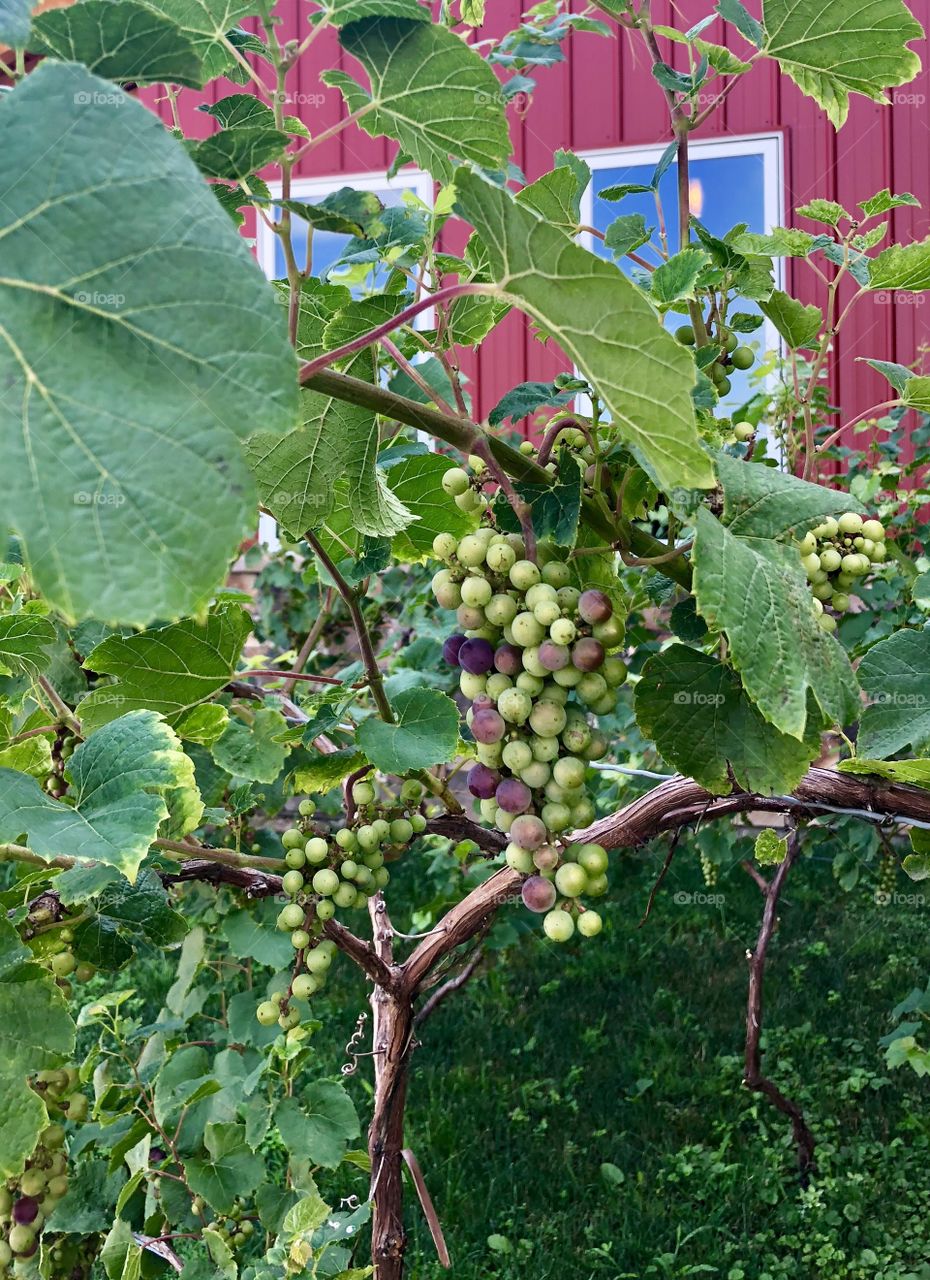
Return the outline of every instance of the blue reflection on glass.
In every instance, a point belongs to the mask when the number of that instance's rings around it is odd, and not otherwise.
[[[313,275],[322,278],[338,259],[350,237],[342,234],[316,230],[313,237]],[[306,259],[308,223],[295,216],[292,220],[292,242],[297,263],[302,265]],[[375,193],[385,206],[393,207],[403,204],[404,188],[377,189]],[[277,280],[286,276],[286,266],[280,240],[275,236],[274,259],[274,275]],[[295,197],[307,203],[317,203],[325,198],[325,192],[309,197]],[[337,181],[333,185],[332,191],[338,190],[342,184]]]

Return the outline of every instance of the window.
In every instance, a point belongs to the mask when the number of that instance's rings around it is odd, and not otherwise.
[[[423,171],[405,171],[390,180],[382,174],[342,175],[316,179],[296,179],[292,184],[292,199],[314,203],[344,187],[375,192],[387,207],[401,205],[405,190],[413,193],[430,206],[433,198],[433,179]],[[286,271],[279,239],[270,228],[259,221],[258,256],[265,274],[274,279],[285,277]],[[313,238],[313,274],[320,277],[337,260],[349,237],[331,232],[315,231]],[[307,225],[299,217],[292,220],[292,241],[298,263],[303,264],[306,255]],[[280,194],[280,184],[275,184],[273,195]]]
[[[770,134],[720,140],[692,141],[689,150],[690,203],[692,211],[713,234],[722,235],[738,222],[746,222],[750,231],[764,233],[783,220],[782,137]],[[581,153],[592,169],[592,180],[582,200],[582,223],[603,232],[619,214],[642,213],[648,226],[656,226],[656,204],[652,194],[631,194],[620,203],[602,200],[599,193],[611,186],[626,183],[648,185],[664,150],[662,146]],[[670,253],[676,252],[679,246],[677,222],[677,166],[673,163],[660,180],[659,193],[666,220]],[[732,389],[724,404],[733,410],[747,400],[752,390],[746,373],[732,376]],[[755,342],[759,350],[777,348],[780,342],[774,327],[767,323],[746,341]],[[592,251],[611,257],[600,239],[586,232],[583,240]],[[670,312],[665,321],[671,328],[683,322],[680,315]],[[741,301],[740,310],[758,311],[756,304]],[[628,258],[621,265],[626,272],[635,268]],[[776,283],[780,285],[780,262],[776,260]]]

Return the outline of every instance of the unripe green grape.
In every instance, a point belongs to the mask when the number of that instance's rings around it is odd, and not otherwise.
[[[277,1005],[270,1001],[264,1001],[257,1006],[256,1013],[256,1017],[259,1023],[264,1026],[270,1026],[277,1022],[279,1011]]]
[[[317,865],[325,861],[328,856],[329,849],[327,841],[321,837],[317,836],[310,839],[306,842],[304,851],[306,860],[312,864]],[[345,847],[341,843],[337,840],[341,847]]]
[[[497,813],[494,825],[497,829],[508,834],[514,818],[516,816],[499,807]]]
[[[715,384],[720,397],[724,397],[730,393],[732,386],[730,379],[725,375],[715,379]]]
[[[543,601],[533,607],[533,615],[536,619],[543,627],[548,628],[561,617],[561,608],[556,601]]]
[[[371,853],[365,854],[362,860],[365,867],[373,871],[384,865],[384,856],[379,849]],[[411,831],[413,830],[413,826],[411,822]]]
[[[403,782],[400,791],[400,799],[405,804],[418,804],[422,799],[425,793],[425,789],[422,783],[415,779],[408,779]]]
[[[849,608],[850,598],[848,594],[842,593],[834,593],[831,603],[834,610],[840,613],[846,612]]]
[[[581,593],[579,588],[571,585],[557,589],[557,601],[564,612],[569,613],[574,612],[577,608]]]
[[[20,1189],[23,1194],[31,1198],[39,1198],[45,1190],[47,1183],[46,1173],[38,1169],[34,1168],[25,1171],[20,1180]]]
[[[492,528],[485,526],[481,526],[474,532],[474,536],[483,542],[486,551],[489,546],[499,537]]]
[[[269,1000],[279,1009],[285,998],[285,991],[283,990],[276,990],[269,995]]]
[[[299,847],[303,845],[305,838],[304,833],[297,828],[289,828],[283,832],[281,839],[283,847],[287,850]]]
[[[423,814],[417,813],[413,813],[410,818],[415,834],[419,834],[426,830],[427,820]]]
[[[0,1240],[0,1267],[6,1267],[13,1261],[13,1252],[6,1240]]]
[[[813,585],[812,592],[815,598],[824,602],[830,599],[833,594],[833,586],[828,582]]]
[[[292,849],[287,851],[284,859],[288,867],[294,870],[298,870],[306,864],[306,855],[302,849]]]
[[[561,786],[571,788],[581,787],[584,783],[586,772],[586,763],[579,758],[571,756],[565,756],[554,763],[552,772],[554,780]]]
[[[572,803],[577,799],[579,794],[577,789],[563,787],[553,779],[545,784],[544,793],[547,800],[557,803],[566,804]]]
[[[814,607],[814,612],[818,615],[823,613],[823,603],[815,597],[811,599]]]
[[[570,645],[577,635],[577,629],[571,619],[559,617],[550,624],[549,633],[550,638],[554,643],[566,646]]]
[[[535,760],[518,772],[519,776],[523,782],[532,789],[537,790],[545,786],[551,775],[550,766],[544,762]]]
[[[578,863],[565,863],[556,870],[555,877],[555,884],[561,896],[573,898],[580,896],[586,890],[588,878],[583,868]]]
[[[732,365],[737,369],[743,371],[748,370],[755,362],[755,353],[750,347],[743,345],[735,348],[730,355]]]
[[[313,875],[312,884],[314,892],[326,897],[334,895],[339,886],[339,876],[331,868],[321,868]]]
[[[545,679],[541,677],[524,670],[516,678],[515,684],[517,688],[529,693],[532,697],[536,697],[541,694],[546,685]]]
[[[508,676],[502,673],[496,672],[487,676],[486,689],[486,693],[496,701],[496,700],[504,690],[513,687],[514,681]]]
[[[542,578],[543,582],[558,589],[566,586],[570,583],[571,570],[565,562],[554,559],[545,564],[542,569]]]
[[[522,874],[531,874],[535,868],[531,851],[511,842],[505,850],[505,860],[508,866]]]
[[[533,709],[533,703],[529,694],[517,688],[504,690],[499,699],[497,706],[499,713],[504,719],[513,724],[521,724],[525,722]]]
[[[519,773],[533,762],[533,754],[528,743],[519,739],[505,743],[502,752],[502,758],[503,762],[511,772]]]
[[[55,955],[51,959],[50,964],[52,971],[57,978],[65,978],[75,971],[77,964],[76,959],[71,951],[66,950]]]
[[[290,942],[295,951],[303,950],[309,945],[310,939],[309,933],[304,929],[297,929],[292,932],[290,936]]]
[[[549,830],[556,834],[568,829],[571,824],[571,811],[567,805],[554,802],[548,802],[543,807],[540,815]]]
[[[373,852],[378,848],[381,841],[378,832],[372,824],[364,824],[357,829],[356,834],[359,849],[365,852]]]
[[[532,708],[529,718],[529,723],[535,734],[541,737],[557,737],[564,730],[566,723],[566,715],[563,707],[557,703],[547,700],[541,700]]]
[[[801,564],[809,578],[815,575],[821,568],[821,562],[819,556],[815,553],[811,553],[801,557]]]
[[[837,627],[837,621],[832,615],[822,614],[817,619],[818,623],[822,630],[829,633],[836,631]]]
[[[487,681],[487,675],[476,675],[468,672],[462,671],[459,680],[459,688],[466,698],[473,701],[476,696],[485,690]]]
[[[304,908],[295,903],[290,903],[285,906],[280,913],[279,918],[282,923],[283,928],[289,932],[302,926],[305,916]],[[336,873],[330,872],[316,872],[317,875],[324,874],[333,875]]]
[[[529,588],[525,593],[525,600],[526,608],[532,611],[538,604],[546,602],[551,603],[557,603],[557,593],[555,588],[550,585],[540,582]]]
[[[438,559],[445,560],[449,560],[455,555],[457,548],[457,541],[453,535],[447,532],[441,532],[433,539],[432,548],[434,554]]]
[[[574,720],[568,722],[561,736],[562,743],[567,750],[573,754],[583,754],[591,740],[592,735],[590,727],[583,721]]]
[[[4,1217],[9,1215],[11,1211],[13,1202],[12,1198],[12,1194],[7,1187],[0,1185],[0,1217]]]
[[[469,568],[477,567],[485,562],[486,544],[482,538],[473,534],[464,536],[459,542],[457,552],[457,558],[462,565]]]
[[[855,579],[850,575],[842,573],[835,577],[834,582],[834,586],[846,592],[855,585]]]
[[[308,971],[314,974],[324,974],[331,966],[334,957],[331,952],[321,946],[317,946],[309,952],[304,961],[305,967]]]
[[[495,798],[488,798],[490,799],[479,800],[478,805],[479,811],[483,819],[488,823],[495,826],[498,808]]]
[[[546,914],[543,920],[543,929],[549,939],[555,942],[562,943],[567,942],[574,933],[574,921],[569,913],[561,909],[554,909]]]
[[[819,559],[821,568],[829,573],[834,573],[840,568],[842,561],[842,557],[838,551],[832,547],[826,547],[820,554]]]
[[[352,879],[357,871],[358,865],[357,861],[350,859],[346,859],[340,864],[339,873],[344,879]]]
[[[595,700],[589,704],[593,713],[599,717],[603,717],[612,714],[616,709],[618,699],[615,690],[610,690],[601,697]]]
[[[601,932],[603,923],[600,915],[595,911],[588,909],[581,914],[577,922],[577,928],[579,933],[585,937],[593,937]]]
[[[588,744],[580,753],[587,761],[594,761],[602,759],[607,753],[609,746],[607,738],[598,731],[592,733]]]
[[[747,421],[741,421],[733,424],[733,433],[737,441],[742,442],[746,442],[750,440],[755,433],[756,429],[753,424]]]
[[[614,615],[604,621],[596,624],[592,628],[592,636],[602,644],[606,649],[616,648],[623,643],[625,632],[623,621],[618,616]]]
[[[359,780],[354,783],[352,789],[352,798],[356,804],[361,806],[373,803],[375,799],[375,789],[369,781],[363,780]]]
[[[502,757],[502,743],[499,742],[491,744],[475,743],[476,756],[479,762],[489,767],[495,767],[500,764]]]
[[[503,543],[494,543],[488,547],[486,558],[487,564],[495,573],[507,574],[516,561],[516,552],[504,541]]]
[[[576,689],[578,695],[585,703],[590,703],[604,696],[608,690],[607,682],[599,672],[587,672],[579,682]]]
[[[569,692],[565,687],[561,686],[550,679],[544,683],[544,687],[540,695],[540,700],[556,703],[561,706],[565,706],[568,700]]]
[[[434,594],[438,604],[443,608],[448,610],[457,609],[461,604],[461,593],[457,583],[451,582],[434,589]]]
[[[468,473],[462,468],[453,466],[445,471],[441,479],[442,487],[447,496],[454,497],[465,492],[470,487],[470,479]]]
[[[809,576],[809,581],[812,586],[820,585],[829,581],[829,576],[825,570],[820,569],[815,573]]]
[[[802,538],[798,540],[798,549],[801,557],[812,554],[817,551],[817,539],[812,531],[804,534]]]
[[[304,879],[299,870],[290,870],[282,877],[282,887],[285,893],[291,897],[295,897],[300,893],[304,886]]]
[[[822,523],[813,530],[815,537],[828,539],[833,538],[838,534],[839,530],[838,521],[832,517],[827,517]]]
[[[694,328],[691,324],[681,324],[674,329],[674,338],[682,345],[694,345],[696,340]]]
[[[551,764],[560,755],[560,744],[557,738],[541,736],[537,734],[533,734],[528,741],[534,759],[538,761]]]
[[[571,829],[578,829],[586,827],[592,823],[597,815],[593,802],[586,796],[584,796],[571,806]]]
[[[842,568],[845,574],[851,577],[857,577],[862,576],[861,563],[858,553],[850,553],[842,557]]]
[[[470,514],[485,505],[485,501],[479,493],[472,489],[468,489],[464,493],[457,495],[454,499],[455,505],[466,514]]]
[[[340,882],[332,896],[332,900],[335,906],[342,908],[349,908],[355,906],[356,895],[357,891],[354,883],[346,882]]]
[[[855,535],[862,532],[864,521],[862,516],[854,512],[848,512],[843,514],[838,518],[837,523],[839,532],[845,535]]]
[[[876,547],[876,543],[871,538],[864,538],[862,539],[855,539],[857,544],[861,543],[860,549],[863,554],[869,557],[870,563]]]
[[[383,842],[388,839],[390,831],[390,825],[385,818],[376,818],[371,824],[379,843]]]
[[[534,677],[545,680],[550,674],[548,668],[543,665],[539,657],[539,646],[534,644],[524,649],[522,657],[522,663],[525,670]]]
[[[527,591],[542,580],[539,568],[532,561],[521,559],[515,561],[509,572],[509,579],[512,585],[519,591]]]
[[[463,606],[482,610],[482,620],[484,620],[483,608],[490,600],[493,594],[491,584],[485,577],[469,576],[462,583],[460,587],[463,602]]]
[[[287,1012],[280,1012],[278,1019],[278,1024],[282,1030],[287,1031],[299,1025],[300,1021],[300,1013],[298,1009],[294,1008],[289,1008]]]
[[[358,842],[355,834],[350,828],[340,828],[335,835],[335,842],[339,847],[348,852],[355,852],[358,848]]]
[[[335,913],[335,906],[333,902],[327,899],[323,899],[316,904],[316,916],[319,921],[324,922],[332,918]]]
[[[569,665],[557,671],[551,673],[551,678],[556,686],[567,691],[576,686],[581,679],[584,673],[572,665]]]
[[[871,556],[873,564],[878,564],[885,561],[888,553],[886,544],[880,541],[875,543],[875,546]]]
[[[575,847],[575,859],[589,876],[599,875],[605,873],[608,867],[608,855],[603,846],[595,843],[586,843]]]
[[[413,828],[411,824],[408,820],[402,818],[393,820],[390,824],[390,837],[393,843],[398,844],[407,844],[412,838],[413,834]]]
[[[884,541],[886,534],[884,527],[879,520],[873,518],[865,520],[862,527],[862,532],[864,536],[876,542]]]
[[[610,689],[615,689],[623,685],[628,677],[628,668],[621,658],[614,656],[607,656],[601,668],[601,672]]]
[[[297,998],[306,1000],[320,990],[323,984],[318,977],[308,973],[303,973],[295,977],[292,984],[292,993]]]
[[[519,611],[517,603],[511,596],[499,593],[492,595],[484,610],[487,621],[495,627],[504,627],[511,624]]]
[[[374,872],[374,887],[376,891],[384,889],[390,881],[390,871],[385,867],[381,867]]]
[[[511,624],[511,628],[514,638],[514,642],[521,647],[537,646],[544,638],[546,634],[546,628],[538,622],[532,613],[527,610],[517,614]]]

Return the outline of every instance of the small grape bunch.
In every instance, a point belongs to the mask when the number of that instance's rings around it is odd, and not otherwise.
[[[522,849],[515,857],[512,843],[508,848],[508,862],[520,861],[520,870],[525,864],[522,854],[530,853],[530,873],[521,888],[522,901],[530,911],[543,914],[543,929],[549,940],[560,943],[567,942],[576,931],[583,937],[593,937],[600,933],[603,926],[602,918],[596,911],[585,907],[581,901],[582,896],[597,897],[606,892],[608,858],[603,846],[593,843],[569,845],[561,850],[547,844],[540,844],[534,849]],[[530,837],[531,846],[536,838],[529,830],[518,826],[522,818],[513,823],[521,840]]]
[[[714,339],[720,348],[720,355],[706,371],[708,375],[714,383],[720,397],[726,396],[731,390],[731,375],[734,370],[747,371],[752,367],[756,359],[755,353],[749,345],[741,344],[737,335],[724,327],[719,326]],[[693,326],[687,323],[676,328],[674,336],[682,345],[695,346],[696,338]]]
[[[880,857],[877,881],[873,899],[878,906],[887,907],[892,902],[895,891],[898,869],[898,860],[893,850],[884,849]]]
[[[209,1225],[225,1243],[233,1249],[239,1248],[246,1244],[255,1231],[254,1211],[250,1212],[241,1198],[237,1197],[234,1202],[232,1210],[226,1215],[217,1215]],[[194,1210],[199,1216],[203,1214],[205,1206],[203,1200],[198,1197],[194,1203]]]
[[[823,610],[828,604],[835,614],[841,615],[849,608],[850,592],[868,575],[876,571],[887,557],[886,531],[878,519],[865,519],[857,513],[847,512],[836,518],[830,517],[799,540],[798,547],[803,567],[810,582],[820,625],[825,631],[836,631],[837,618]]]
[[[21,1175],[0,1186],[0,1275],[12,1274],[9,1270],[17,1260],[29,1259],[37,1252],[43,1225],[68,1189],[67,1158],[64,1149],[65,1131],[61,1124],[53,1122],[42,1131],[36,1148]],[[64,1100],[64,1090],[71,1087],[72,1072],[76,1078],[76,1071],[70,1069],[59,1073],[43,1072],[36,1082],[48,1103],[54,1091],[52,1086],[61,1082],[60,1100]],[[82,1097],[87,1105],[86,1096],[72,1092],[70,1098]]]
[[[48,893],[41,895],[30,904],[29,912],[20,926],[22,937],[31,947],[37,958],[47,966],[56,979],[58,987],[69,997],[72,991],[71,979],[86,983],[97,971],[92,964],[78,960],[73,951],[74,933],[68,923],[67,913],[55,894]]]

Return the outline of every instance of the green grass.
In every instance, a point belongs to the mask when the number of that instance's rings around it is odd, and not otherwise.
[[[766,1101],[741,1089],[747,947],[754,943],[762,897],[738,867],[704,891],[692,855],[681,854],[646,926],[637,929],[653,869],[632,870],[612,894],[605,933],[595,941],[558,949],[535,933],[463,993],[455,994],[422,1029],[410,1094],[408,1139],[421,1163],[452,1253],[455,1280],[528,1280],[715,1275],[734,1280],[899,1280],[930,1277],[929,1086],[908,1071],[887,1072],[878,1039],[890,1029],[889,1010],[914,986],[926,983],[926,910],[920,902],[875,908],[866,887],[841,895],[827,865],[806,861],[796,868],[783,899],[782,923],[771,949],[766,992],[765,1069],[801,1103],[818,1140],[819,1173],[806,1191],[799,1186],[788,1124]],[[414,1280],[436,1280],[443,1275],[412,1192],[407,1213],[411,1234],[410,1273]],[[675,902],[683,891],[721,894],[719,905]]]

